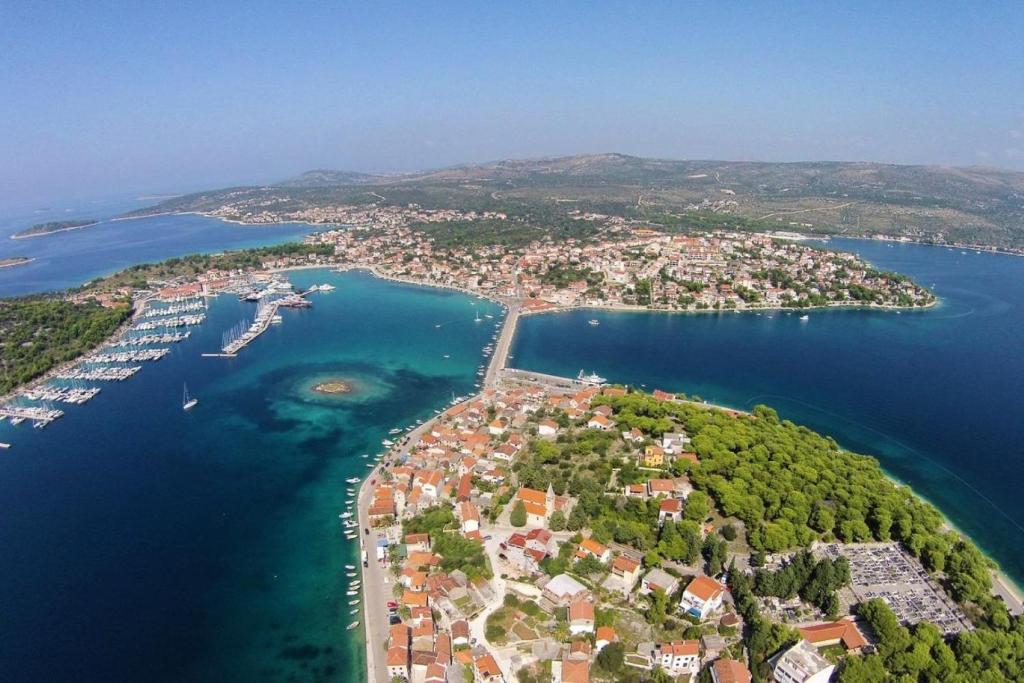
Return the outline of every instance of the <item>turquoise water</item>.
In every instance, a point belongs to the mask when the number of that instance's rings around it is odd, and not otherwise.
[[[252,305],[221,296],[194,337],[126,382],[109,385],[88,405],[67,407],[65,416],[43,430],[0,424],[0,440],[14,445],[0,457],[0,615],[0,658],[3,680],[151,681],[362,680],[365,654],[361,630],[345,631],[350,618],[343,564],[357,564],[358,544],[344,540],[337,515],[343,508],[347,477],[368,472],[361,454],[378,452],[389,428],[408,425],[473,389],[474,373],[501,313],[497,305],[455,293],[388,283],[359,272],[336,274],[321,270],[291,273],[297,287],[331,281],[336,291],[313,295],[313,309],[282,311],[284,319],[233,359],[200,358],[200,352],[216,351],[223,331],[253,313]],[[356,391],[346,396],[323,396],[310,391],[317,382],[338,377],[351,381]],[[201,402],[186,414],[180,405],[183,381]],[[496,316],[487,323],[473,323],[476,310]]]
[[[877,456],[886,470],[935,503],[960,528],[970,535],[1019,583],[1024,583],[1024,508],[1019,501],[1024,482],[1024,356],[1019,349],[1024,329],[1024,258],[856,240],[833,240],[829,246],[858,252],[877,266],[909,274],[938,293],[943,304],[928,311],[894,313],[879,311],[812,311],[805,323],[795,314],[709,314],[687,315],[582,311],[521,319],[512,352],[511,366],[562,375],[593,370],[613,381],[696,394],[709,401],[747,409],[761,402],[777,408],[781,415],[831,435],[848,448]],[[586,324],[597,317],[600,327]]]

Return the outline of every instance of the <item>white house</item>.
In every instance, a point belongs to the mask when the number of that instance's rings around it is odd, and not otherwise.
[[[688,674],[693,678],[698,674],[700,666],[700,659],[699,652],[700,644],[698,640],[685,640],[668,643],[663,643],[659,646],[657,654],[657,661],[666,672],[673,676]]]
[[[721,606],[725,590],[722,584],[707,576],[701,575],[694,578],[684,590],[680,602],[680,606],[685,612],[702,620]]]

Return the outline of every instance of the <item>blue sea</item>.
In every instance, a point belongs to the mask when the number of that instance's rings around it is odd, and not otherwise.
[[[340,274],[314,269],[289,275],[298,288],[329,281],[336,291],[312,295],[312,309],[282,311],[283,320],[232,359],[201,358],[201,352],[217,351],[223,331],[254,314],[254,307],[228,296],[215,299],[205,323],[161,361],[149,363],[131,380],[109,384],[87,405],[66,407],[66,415],[44,429],[0,423],[0,440],[13,444],[0,459],[0,681],[362,681],[365,655],[361,629],[346,631],[350,617],[343,565],[358,564],[358,543],[344,540],[338,516],[344,509],[346,478],[368,472],[362,455],[379,453],[390,429],[430,417],[457,395],[472,393],[482,351],[503,316],[498,305],[451,292],[390,283],[360,272]],[[352,384],[353,394],[329,397],[312,391],[314,384],[336,377]],[[181,410],[185,382],[200,404],[187,413]],[[473,322],[477,311],[495,316],[483,323]]]
[[[783,417],[831,435],[846,448],[878,457],[886,471],[929,499],[959,528],[971,536],[1019,584],[1024,583],[1024,506],[1020,503],[1024,480],[1024,352],[1024,258],[908,244],[836,239],[828,247],[856,252],[880,268],[908,274],[941,296],[940,306],[922,311],[812,310],[804,322],[798,313],[742,313],[666,314],[583,311],[527,317],[520,321],[509,365],[559,375],[574,375],[584,368],[617,382],[694,394],[711,402],[747,409],[762,403],[776,408]]]
[[[213,253],[230,249],[250,248],[298,240],[314,230],[308,224],[280,224],[269,226],[242,226],[198,215],[165,215],[129,220],[110,220],[114,217],[156,202],[129,197],[118,197],[91,202],[77,202],[72,206],[0,211],[0,258],[19,256],[32,257],[34,261],[20,266],[0,268],[0,297],[66,289],[138,263],[151,262],[198,252]],[[94,219],[102,222],[85,228],[25,239],[9,239],[10,235],[40,222]]]
[[[344,506],[345,478],[368,471],[360,455],[377,453],[389,429],[426,418],[456,395],[468,393],[500,312],[496,305],[460,294],[381,281],[359,272],[338,274],[320,270],[291,273],[297,286],[330,281],[335,292],[315,295],[313,309],[283,311],[284,320],[232,360],[199,357],[219,346],[222,332],[253,313],[251,305],[221,296],[194,337],[126,382],[107,385],[97,398],[41,430],[0,423],[0,440],[14,445],[0,460],[0,680],[313,681],[363,680],[362,630],[345,631],[349,618],[343,564],[356,561],[356,547],[343,540],[337,516]],[[812,311],[805,323],[795,314],[625,314],[588,311],[522,318],[510,364],[560,375],[594,370],[614,381],[678,390],[743,409],[766,402],[786,417],[832,435],[848,448],[877,456],[889,473],[913,486],[984,547],[1019,583],[1024,577],[1024,508],[1017,503],[1024,478],[1024,415],[1019,393],[1024,386],[1024,359],[1018,350],[1024,327],[1024,259],[919,246],[836,239],[830,246],[857,251],[880,267],[908,273],[943,297],[940,307],[920,312]],[[196,216],[166,216],[112,223],[34,240],[0,240],[0,256],[36,249],[43,258],[30,266],[0,270],[0,295],[59,289],[136,262],[296,238],[309,226],[244,228]],[[352,383],[356,393],[332,398],[311,392],[314,383],[339,377]],[[180,407],[183,382],[201,402],[187,414]],[[7,233],[53,216],[2,224]],[[496,316],[485,324],[473,323],[476,310]],[[132,200],[107,210],[108,216],[135,207]]]

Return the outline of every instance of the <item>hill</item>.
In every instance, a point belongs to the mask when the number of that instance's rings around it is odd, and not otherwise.
[[[880,234],[943,243],[969,243],[1005,248],[1024,248],[1024,173],[981,167],[910,166],[864,162],[797,162],[791,163],[648,159],[619,154],[601,154],[482,163],[421,172],[378,176],[351,172],[313,171],[273,186],[234,188],[179,197],[139,213],[180,210],[211,211],[226,205],[244,203],[284,210],[343,204],[380,204],[501,211],[514,215],[563,216],[574,210],[604,213],[648,221],[669,228],[708,227],[725,220],[732,227],[850,235]]]

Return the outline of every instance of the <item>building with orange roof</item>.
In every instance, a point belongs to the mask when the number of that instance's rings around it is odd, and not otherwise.
[[[663,525],[666,520],[671,520],[675,522],[681,521],[683,512],[683,508],[682,501],[676,498],[668,498],[661,501],[659,505],[659,513],[658,515],[659,523]]]
[[[473,661],[475,680],[484,683],[501,683],[503,679],[502,673],[495,660],[491,654],[487,653],[476,657]]]
[[[675,400],[676,396],[672,393],[665,392],[656,388],[652,393],[653,398],[662,401],[668,401]]]
[[[573,636],[585,633],[592,633],[594,630],[595,612],[593,603],[587,600],[577,600],[570,603],[568,610],[568,619],[570,632]]]
[[[578,660],[566,658],[561,661],[556,661],[552,662],[552,673],[551,680],[556,683],[589,683],[590,679],[590,662],[587,660]]]
[[[439,564],[439,558],[436,554],[429,552],[415,551],[409,553],[407,560],[407,565],[414,567],[432,567]]]
[[[680,606],[685,612],[702,620],[721,606],[725,590],[724,586],[716,580],[704,575],[699,575],[694,578],[684,590],[680,602]]]
[[[713,683],[751,683],[752,676],[746,665],[736,660],[725,658],[719,658],[713,663],[711,669],[711,674]]]
[[[618,637],[613,627],[609,626],[602,626],[597,628],[595,638],[595,648],[599,651],[607,645],[618,641]]]
[[[425,674],[424,683],[445,683],[447,669],[445,665],[435,661],[427,666]]]
[[[386,661],[389,678],[399,677],[404,679],[408,679],[410,674],[409,669],[409,650],[404,647],[393,645],[388,648],[386,656]]]
[[[429,603],[429,598],[427,592],[416,592],[409,590],[405,590],[402,597],[402,604],[408,607],[427,606]]]
[[[700,666],[700,642],[696,640],[684,640],[659,644],[657,654],[657,660],[661,667],[674,676],[689,674],[692,678],[698,674]]]
[[[457,512],[458,516],[461,521],[461,529],[464,534],[467,534],[479,531],[481,518],[479,511],[471,502],[464,501],[457,504]]]
[[[631,588],[636,582],[641,564],[640,561],[625,555],[620,555],[613,560],[611,569],[612,575],[618,578],[622,583],[625,588]]]
[[[611,558],[611,552],[609,548],[591,538],[586,538],[581,541],[576,552],[576,556],[581,559],[588,557],[593,557],[603,563],[607,563]]]
[[[420,552],[428,552],[430,548],[430,539],[428,533],[410,533],[405,536],[404,541],[409,552],[419,551]]]
[[[811,644],[819,648],[842,644],[845,649],[852,652],[858,652],[868,644],[864,636],[852,619],[842,619],[834,622],[827,622],[799,628],[801,635]]]
[[[613,425],[612,421],[603,415],[601,414],[595,414],[587,423],[587,427],[591,429],[606,430],[610,429]]]
[[[554,420],[546,419],[539,422],[537,430],[538,436],[542,437],[548,437],[548,438],[556,436],[559,428],[559,426]]]

